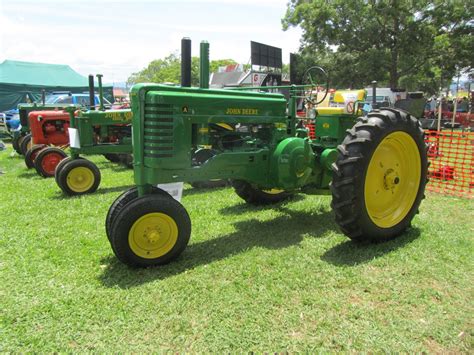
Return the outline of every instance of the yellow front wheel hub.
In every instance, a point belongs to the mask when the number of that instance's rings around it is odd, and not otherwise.
[[[134,222],[129,232],[128,239],[130,248],[137,256],[148,259],[154,259],[166,255],[174,246],[178,239],[178,228],[174,219],[165,213],[153,212],[144,215]]]
[[[368,214],[371,219],[378,227],[385,228],[390,228],[396,225],[402,221],[410,211],[414,203],[419,190],[421,174],[421,162],[420,153],[417,145],[413,138],[407,133],[399,131],[390,134],[383,139],[377,147],[369,163],[365,180],[364,194],[365,202]]]
[[[85,192],[89,190],[93,186],[95,178],[93,172],[89,168],[83,167],[76,167],[71,170],[67,176],[67,184],[70,189],[75,192]]]

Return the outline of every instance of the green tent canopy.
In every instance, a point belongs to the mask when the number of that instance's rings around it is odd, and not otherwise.
[[[55,91],[69,91],[73,93],[88,92],[88,78],[79,74],[67,65],[63,65],[39,63],[5,60],[0,66],[0,112],[15,108],[20,103],[25,103],[29,101],[40,101],[43,89],[48,93]],[[113,86],[109,84],[104,86],[104,95],[109,101],[113,102]]]

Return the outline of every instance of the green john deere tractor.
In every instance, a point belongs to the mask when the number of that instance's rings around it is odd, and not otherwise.
[[[337,108],[321,108],[314,119],[316,138],[310,139],[305,128],[299,128],[296,113],[296,101],[319,85],[310,81],[320,69],[314,68],[308,71],[309,85],[291,86],[291,96],[288,102],[283,95],[245,90],[208,89],[209,49],[207,42],[201,42],[201,82],[200,87],[174,87],[150,84],[138,84],[131,89],[134,174],[136,186],[120,195],[111,206],[106,217],[106,230],[113,252],[122,263],[137,267],[164,264],[174,259],[183,252],[191,236],[191,221],[183,205],[159,188],[156,184],[183,181],[191,182],[213,179],[231,179],[236,193],[245,201],[252,204],[268,204],[281,201],[298,192],[316,193],[330,188],[336,221],[343,233],[353,240],[364,241],[383,241],[397,236],[404,232],[410,224],[424,196],[427,170],[427,161],[424,134],[417,119],[404,111],[393,109],[379,109],[357,119],[357,102],[352,114]],[[204,141],[214,149],[214,155],[197,166],[192,163],[193,148]],[[232,130],[210,129],[219,123],[233,126]],[[316,104],[314,97],[305,97]]]

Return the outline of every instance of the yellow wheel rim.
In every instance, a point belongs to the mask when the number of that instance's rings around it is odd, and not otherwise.
[[[276,189],[271,189],[269,190],[261,190],[264,192],[268,194],[275,195],[279,194],[284,192],[286,190]]]
[[[95,178],[93,172],[89,168],[85,167],[76,167],[71,170],[67,176],[67,184],[70,189],[75,192],[85,192],[89,190],[93,186]]]
[[[176,243],[178,238],[178,228],[176,223],[173,218],[163,213],[154,212],[146,214],[134,222],[129,232],[128,239],[130,248],[137,256],[148,259],[152,259],[160,257],[167,254],[173,247]]]
[[[403,220],[412,207],[417,195],[419,189],[421,173],[421,161],[419,151],[415,141],[409,134],[400,131],[392,133],[383,139],[376,149],[369,163],[365,180],[364,195],[366,208],[370,218],[378,227],[385,228],[393,227]]]

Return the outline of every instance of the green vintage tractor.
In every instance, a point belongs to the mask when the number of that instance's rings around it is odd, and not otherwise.
[[[268,204],[281,201],[298,192],[316,193],[330,189],[336,221],[343,233],[353,240],[364,241],[384,241],[398,236],[408,228],[424,196],[427,170],[427,161],[424,134],[417,119],[404,111],[393,109],[378,109],[359,119],[357,104],[352,113],[345,113],[339,108],[321,108],[314,119],[316,135],[313,140],[308,137],[304,128],[299,128],[296,113],[296,101],[318,85],[311,82],[312,71],[308,71],[309,85],[292,86],[289,102],[283,95],[273,93],[215,89],[208,89],[209,59],[207,41],[201,44],[201,87],[177,87],[149,84],[137,84],[131,90],[133,139],[134,177],[137,186],[121,194],[111,206],[106,217],[106,231],[113,251],[120,261],[130,266],[141,267],[164,264],[176,258],[185,248],[191,236],[191,221],[185,208],[164,191],[155,186],[160,183],[201,181],[212,179],[231,179],[236,193],[245,201],[252,204]],[[215,153],[201,165],[192,165],[192,148],[206,140]],[[218,124],[226,124],[234,128],[227,130],[210,129]],[[305,97],[316,104],[313,97]]]

